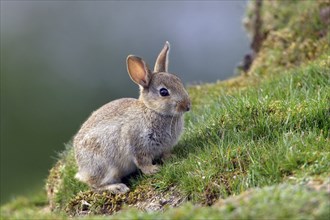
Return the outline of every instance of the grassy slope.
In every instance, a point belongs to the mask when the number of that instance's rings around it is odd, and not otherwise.
[[[110,213],[123,209],[115,218],[157,218],[186,219],[206,217],[247,218],[267,217],[324,218],[330,215],[328,194],[321,186],[329,186],[330,136],[330,77],[329,28],[319,20],[319,10],[329,4],[325,1],[273,2],[266,1],[262,14],[265,25],[263,31],[268,34],[261,50],[247,75],[237,77],[227,81],[191,87],[189,91],[193,102],[193,111],[186,116],[186,131],[175,150],[176,157],[165,163],[159,173],[151,177],[139,176],[128,181],[133,191],[127,195],[114,197],[108,194],[96,194],[88,191],[86,186],[76,181],[72,178],[76,168],[70,147],[60,157],[60,161],[52,171],[48,183],[48,189],[54,190],[52,204],[57,213],[46,212],[42,207],[46,202],[45,194],[38,195],[34,198],[19,198],[1,208],[1,218],[66,218],[67,214],[74,215],[87,211],[93,214]],[[176,209],[164,208],[165,212],[145,213],[125,206],[124,204],[132,205],[170,191],[175,191],[176,196],[188,202]],[[89,202],[90,206],[82,205],[82,201]],[[204,205],[214,205],[209,208]]]

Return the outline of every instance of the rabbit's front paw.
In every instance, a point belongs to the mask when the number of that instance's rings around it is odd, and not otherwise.
[[[155,165],[152,165],[148,166],[140,167],[141,170],[144,174],[149,175],[157,173],[159,170],[160,169],[159,166]]]
[[[163,162],[170,159],[175,159],[176,157],[176,155],[169,152],[167,152],[163,154],[162,155],[161,159]]]

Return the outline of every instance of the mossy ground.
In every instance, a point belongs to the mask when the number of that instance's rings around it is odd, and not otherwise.
[[[89,214],[101,219],[103,214],[115,214],[112,218],[147,219],[179,219],[222,218],[231,219],[242,218],[246,219],[261,218],[314,218],[325,219],[329,218],[330,136],[330,76],[329,25],[320,18],[320,9],[330,6],[329,1],[264,1],[262,10],[263,28],[266,38],[248,73],[226,81],[189,87],[189,91],[193,104],[193,110],[187,114],[185,132],[174,152],[176,157],[164,163],[160,172],[155,175],[147,177],[139,173],[126,180],[131,189],[131,193],[116,196],[106,193],[96,193],[88,190],[87,186],[73,179],[76,168],[72,150],[69,145],[51,172],[47,182],[47,190],[53,212],[47,212],[42,207],[48,204],[44,193],[34,199],[20,198],[1,207],[1,215],[3,219],[38,218],[64,218]],[[163,212],[142,212],[140,211],[163,210]],[[175,209],[169,208],[181,205]]]

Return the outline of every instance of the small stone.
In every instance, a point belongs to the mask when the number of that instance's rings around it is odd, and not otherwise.
[[[169,202],[165,199],[160,199],[159,202],[160,205],[163,206]]]
[[[145,209],[147,212],[151,212],[160,210],[161,208],[161,206],[158,202],[158,204],[153,202],[148,205],[147,206]]]

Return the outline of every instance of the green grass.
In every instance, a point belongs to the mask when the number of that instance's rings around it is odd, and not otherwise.
[[[189,87],[189,93],[192,99],[193,109],[185,117],[186,124],[184,134],[174,150],[176,157],[164,163],[159,173],[149,177],[139,174],[127,180],[131,190],[129,194],[113,196],[109,193],[96,193],[89,191],[87,186],[72,178],[77,170],[72,149],[69,144],[50,173],[47,181],[46,188],[53,212],[46,212],[43,207],[47,206],[46,194],[42,193],[34,198],[18,198],[1,207],[1,218],[6,219],[32,219],[36,217],[40,219],[66,218],[88,213],[87,219],[106,219],[110,216],[103,217],[99,214],[113,214],[114,219],[202,219],[206,218],[247,219],[265,218],[326,219],[330,216],[329,209],[329,194],[330,160],[330,52],[328,41],[330,29],[320,19],[318,14],[321,7],[330,6],[330,2],[320,0],[316,1],[297,1],[293,3],[289,1],[264,1],[264,8],[262,14],[265,25],[263,29],[267,36],[250,70],[247,74],[226,81]],[[155,203],[155,198],[166,198],[168,204],[162,205],[163,212],[146,213],[135,208],[145,209],[144,203]],[[172,203],[176,199],[180,199],[182,203]],[[179,208],[173,209],[176,204]]]
[[[203,194],[209,187],[213,187],[218,196],[225,197],[233,194],[237,194],[251,187],[263,186],[281,182],[287,176],[298,174],[303,170],[304,175],[319,175],[328,171],[330,158],[329,132],[330,120],[330,86],[329,69],[311,65],[307,68],[294,71],[290,74],[284,74],[273,79],[268,80],[257,89],[253,88],[230,95],[223,94],[213,97],[205,97],[205,101],[212,106],[208,111],[197,107],[195,111],[187,117],[187,125],[185,134],[176,149],[178,159],[165,164],[160,173],[154,177],[161,189],[173,184],[178,185],[185,194],[191,196],[194,202],[203,202]]]
[[[28,198],[24,197],[19,197],[14,199],[10,202],[2,206],[0,211],[1,213],[1,219],[6,220],[13,220],[18,219],[16,220],[29,219],[41,219],[45,220],[50,219],[64,219],[66,215],[59,213],[51,213],[49,210],[48,212],[46,207],[48,203],[47,198],[43,191],[33,196]]]

